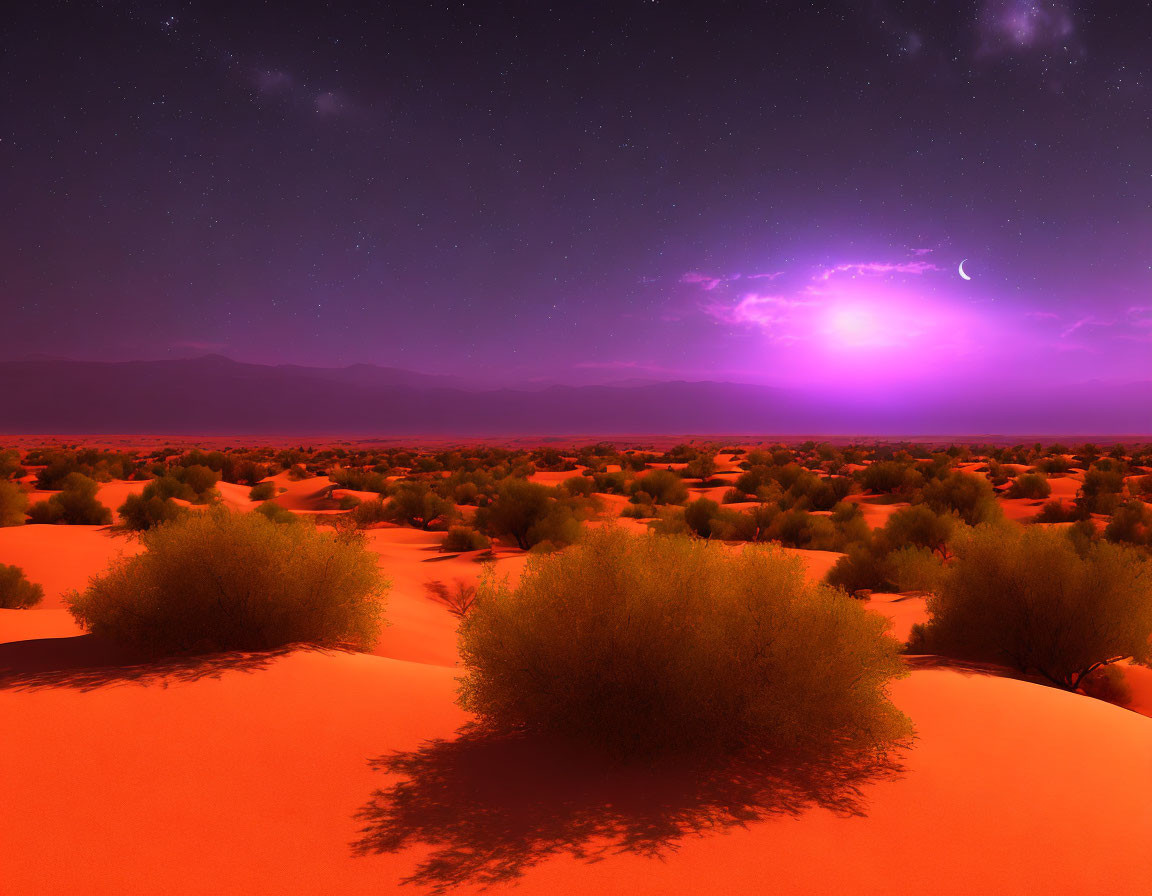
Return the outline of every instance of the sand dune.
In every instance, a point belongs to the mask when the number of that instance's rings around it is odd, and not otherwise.
[[[920,734],[897,779],[863,784],[859,799],[817,789],[812,794],[862,813],[844,817],[777,793],[765,805],[797,812],[721,831],[674,834],[708,824],[688,792],[642,773],[614,800],[602,772],[569,763],[567,780],[547,753],[513,746],[426,749],[404,821],[413,835],[440,838],[440,852],[402,838],[397,851],[355,856],[359,810],[373,807],[373,792],[395,780],[368,761],[452,736],[465,717],[453,704],[453,672],[448,668],[369,656],[301,652],[259,663],[174,669],[165,682],[76,677],[52,687],[0,689],[0,776],[6,783],[6,811],[0,818],[0,850],[7,896],[53,893],[124,894],[427,892],[428,886],[400,887],[413,874],[426,885],[463,878],[451,892],[476,892],[486,871],[516,870],[520,882],[497,880],[494,891],[524,893],[910,893],[1133,894],[1145,892],[1149,863],[1152,720],[1100,702],[1022,682],[944,670],[918,671],[895,687],[895,699],[915,720]],[[660,859],[638,855],[595,826],[586,840],[588,811],[644,826],[636,845],[664,850]],[[742,808],[706,799],[710,819]],[[592,864],[571,854],[575,848],[601,859]]]
[[[0,562],[22,567],[29,580],[43,585],[45,596],[40,608],[60,607],[60,594],[66,591],[85,587],[90,577],[103,571],[119,553],[130,555],[142,550],[139,542],[129,536],[112,532],[108,527],[59,525],[30,525],[0,528]]]

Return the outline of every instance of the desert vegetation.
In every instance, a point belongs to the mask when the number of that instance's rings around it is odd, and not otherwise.
[[[1105,542],[1093,544],[1081,552],[1065,534],[1048,530],[980,526],[958,543],[956,560],[939,584],[938,593],[928,600],[929,622],[915,629],[911,649],[962,658],[1007,664],[1021,672],[1032,672],[1061,687],[1074,691],[1100,667],[1126,660],[1147,664],[1152,656],[1152,563],[1131,549]]]
[[[144,553],[117,561],[83,591],[65,596],[69,610],[84,628],[146,656],[237,650],[261,650],[297,642],[368,647],[376,640],[382,617],[382,600],[387,584],[377,569],[376,559],[355,537],[339,536],[303,522],[280,526],[259,514],[237,514],[215,508],[154,527],[143,534]]]
[[[792,747],[809,742],[835,742],[880,749],[910,734],[909,722],[887,701],[886,685],[902,673],[898,642],[884,634],[888,623],[831,588],[806,583],[799,562],[767,547],[750,547],[735,556],[714,543],[682,537],[637,536],[609,527],[590,532],[582,543],[560,554],[532,559],[515,587],[490,575],[481,580],[474,607],[461,624],[462,705],[496,730],[543,730],[594,743],[623,756],[682,750]]]
[[[28,509],[29,522],[36,524],[105,525],[112,522],[111,510],[97,500],[98,483],[81,473],[71,471],[59,483],[61,491],[45,500],[34,503]]]
[[[29,609],[42,601],[44,594],[42,586],[36,583],[30,582],[21,568],[16,566],[0,563],[0,609]]]

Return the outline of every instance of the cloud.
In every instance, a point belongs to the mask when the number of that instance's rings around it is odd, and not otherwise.
[[[852,263],[839,265],[826,269],[820,274],[819,279],[826,281],[841,273],[848,273],[854,275],[862,275],[877,276],[896,273],[916,275],[943,270],[938,266],[929,262],[916,261],[891,263],[885,262]]]
[[[978,16],[977,27],[980,38],[978,55],[987,56],[1016,55],[1031,52],[1045,52],[1068,47],[1074,43],[1076,35],[1076,24],[1069,5],[1061,0],[986,0]]]
[[[680,282],[688,284],[697,284],[707,291],[711,291],[721,286],[743,279],[749,280],[762,279],[774,279],[782,275],[783,271],[745,274],[738,273],[723,275],[711,275],[698,272],[688,272],[681,276]]]

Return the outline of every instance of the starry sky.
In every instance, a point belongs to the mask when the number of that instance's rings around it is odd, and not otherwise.
[[[40,2],[9,11],[0,39],[1,354],[113,360],[189,357],[212,352],[245,361],[333,366],[370,363],[510,384],[684,379],[863,387],[1152,380],[1152,16],[1146,3],[1001,0],[933,4],[869,0],[824,3],[616,0],[609,2],[181,2]]]

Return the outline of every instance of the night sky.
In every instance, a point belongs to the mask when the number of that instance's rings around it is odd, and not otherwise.
[[[837,3],[616,2],[406,3],[37,2],[6,11],[0,68],[1,353],[109,360],[190,357],[214,351],[242,361],[339,366],[362,362],[511,383],[675,379],[932,387],[937,381],[1043,383],[1152,379],[1152,13],[1132,2]]]

